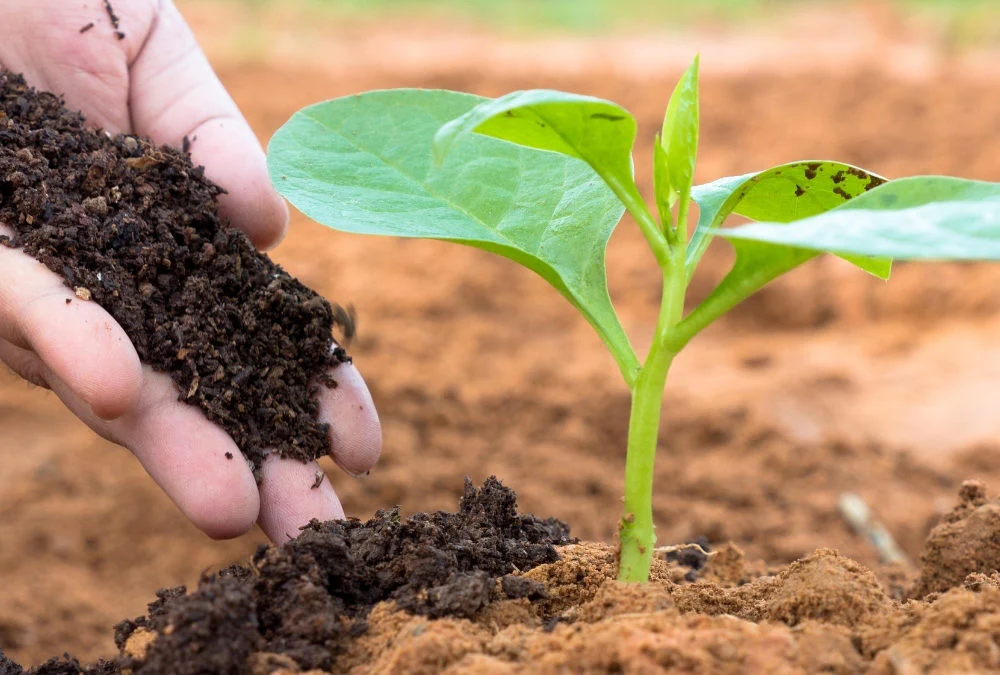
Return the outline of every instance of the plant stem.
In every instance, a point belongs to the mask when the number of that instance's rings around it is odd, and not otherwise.
[[[717,289],[685,318],[677,324],[667,339],[667,346],[675,352],[679,352],[695,335],[771,281],[815,256],[815,252],[798,249],[790,251],[784,263],[779,267],[766,268],[762,270],[746,270],[738,268],[740,260],[730,273],[738,279],[738,284],[720,284],[721,291]]]
[[[672,250],[665,268],[661,306],[653,342],[633,390],[626,461],[624,512],[619,531],[620,547],[619,580],[642,583],[648,580],[651,561],[656,540],[652,509],[652,496],[655,458],[660,424],[663,394],[668,371],[677,352],[667,346],[675,328],[682,318],[686,284],[683,246],[676,246]]]
[[[633,392],[629,426],[625,476],[624,514],[619,529],[620,550],[619,581],[644,582],[648,580],[650,565],[656,540],[652,512],[652,494],[655,456],[660,422],[663,392],[667,374],[673,355],[662,349],[653,348],[647,359]]]

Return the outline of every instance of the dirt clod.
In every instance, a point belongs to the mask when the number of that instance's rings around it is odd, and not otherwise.
[[[918,598],[934,593],[943,592],[963,584],[968,576],[974,573],[990,574],[1000,569],[1000,501],[987,499],[986,486],[978,481],[965,481],[959,491],[959,502],[929,534],[921,559],[921,576],[909,595]]]
[[[789,566],[778,578],[774,594],[766,603],[766,617],[773,621],[780,621],[793,626],[807,620],[821,620],[829,623],[854,626],[884,612],[891,602],[874,575],[858,563],[831,550],[820,550],[812,555]]]

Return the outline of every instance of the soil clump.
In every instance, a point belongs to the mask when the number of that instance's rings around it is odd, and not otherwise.
[[[318,422],[315,398],[319,386],[334,385],[327,372],[349,358],[332,340],[334,314],[330,305],[253,247],[245,236],[219,219],[216,198],[223,191],[205,178],[202,167],[193,167],[188,155],[131,135],[112,136],[86,126],[83,117],[66,109],[59,97],[29,88],[22,77],[0,69],[0,221],[14,230],[14,238],[0,237],[6,245],[21,249],[64,278],[77,295],[66,303],[94,300],[126,330],[142,361],[171,376],[180,390],[180,400],[197,406],[233,437],[256,473],[268,452],[306,460],[326,455],[330,449],[326,426]]]

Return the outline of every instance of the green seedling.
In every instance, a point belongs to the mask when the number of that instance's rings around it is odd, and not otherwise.
[[[696,186],[692,185],[699,131],[698,62],[696,58],[673,92],[654,149],[654,209],[650,209],[634,182],[632,150],[638,125],[630,113],[612,101],[549,90],[520,91],[494,100],[450,91],[406,90],[376,91],[326,102],[300,110],[271,140],[268,160],[273,183],[297,208],[320,223],[347,232],[437,239],[462,243],[503,255],[538,273],[570,301],[597,332],[616,363],[632,396],[626,458],[624,513],[620,525],[620,579],[646,581],[655,543],[652,509],[653,472],[666,376],[673,360],[697,333],[769,282],[823,252],[837,254],[871,274],[887,280],[892,259],[931,260],[1000,260],[1000,185],[946,177],[922,176],[889,181],[869,171],[835,161],[802,161]],[[634,351],[609,298],[605,265],[606,242],[626,210],[638,225],[662,274],[662,302],[651,345],[641,361]],[[736,249],[734,266],[707,298],[685,313],[685,291],[710,241],[722,237]],[[731,213],[758,222],[722,228]],[[688,218],[692,201],[698,205],[698,219]]]

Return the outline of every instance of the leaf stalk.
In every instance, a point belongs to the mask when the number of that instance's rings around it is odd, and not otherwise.
[[[671,263],[672,248],[665,234],[658,225],[633,184],[631,191],[616,180],[605,177],[606,183],[621,201],[636,222],[647,241],[661,269],[668,267]]]

